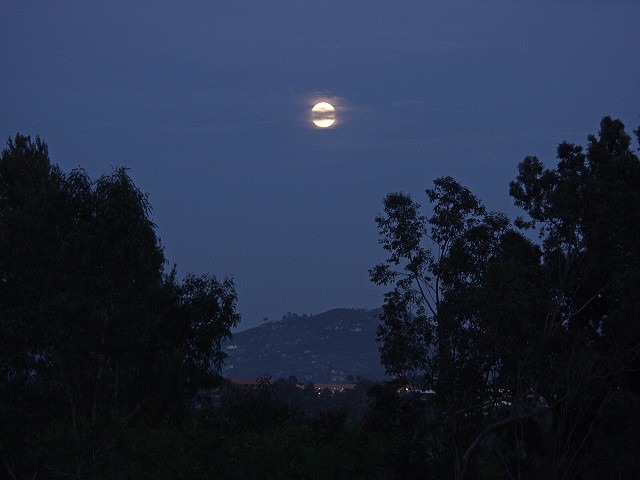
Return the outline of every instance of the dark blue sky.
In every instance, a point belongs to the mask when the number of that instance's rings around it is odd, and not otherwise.
[[[542,0],[392,1],[245,0],[100,2],[38,1],[3,2],[0,29],[0,137],[37,133],[48,142],[52,159],[66,170],[81,166],[94,177],[126,165],[135,183],[148,193],[167,258],[183,274],[190,272],[235,277],[243,329],[288,312],[317,313],[336,307],[376,307],[382,303],[382,291],[369,284],[367,269],[384,258],[374,221],[386,192],[402,190],[421,200],[436,176],[452,175],[479,195],[490,208],[514,214],[507,187],[524,155],[537,154],[551,166],[560,140],[583,143],[605,114],[622,119],[630,131],[640,123],[639,1]],[[338,121],[334,129],[320,130],[310,124],[309,111],[315,100],[329,100],[337,107]]]

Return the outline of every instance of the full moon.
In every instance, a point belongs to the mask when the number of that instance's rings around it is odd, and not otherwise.
[[[330,104],[326,102],[322,102],[313,106],[312,111],[312,121],[317,127],[322,128],[327,128],[334,124],[336,117],[335,112],[335,108]]]

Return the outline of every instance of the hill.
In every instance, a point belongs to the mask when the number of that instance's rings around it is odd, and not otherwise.
[[[233,379],[254,379],[267,373],[274,379],[295,376],[302,382],[344,382],[361,377],[376,380],[386,378],[384,369],[381,365],[376,337],[376,331],[380,310],[348,309],[335,309],[313,316],[288,314],[279,321],[272,321],[236,334],[225,346],[225,351],[230,355],[222,372],[223,376]]]

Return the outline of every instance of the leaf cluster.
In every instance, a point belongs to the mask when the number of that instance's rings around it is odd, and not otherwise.
[[[513,427],[523,428],[533,418],[547,412],[554,418],[548,440],[554,447],[552,469],[557,477],[573,475],[587,460],[593,430],[611,392],[620,389],[638,392],[637,371],[640,355],[639,305],[636,298],[640,283],[640,159],[630,150],[631,140],[621,121],[604,117],[598,135],[589,135],[587,148],[565,142],[558,145],[558,166],[547,169],[537,157],[527,157],[518,165],[518,175],[510,185],[510,195],[527,216],[517,218],[513,225],[503,213],[488,212],[479,199],[451,177],[438,178],[426,192],[431,214],[421,215],[421,206],[404,193],[390,193],[384,200],[384,214],[377,217],[381,243],[389,255],[387,260],[369,271],[374,284],[388,286],[378,333],[382,360],[389,372],[433,391],[434,402],[448,418],[455,454],[456,478],[466,478],[473,457],[491,437]],[[509,475],[522,466],[517,455],[504,465]],[[526,234],[532,228],[538,229],[539,243],[534,243]]]
[[[80,435],[95,451],[87,462],[97,468],[98,458],[108,461],[121,432],[133,423],[181,417],[197,391],[215,384],[225,355],[220,345],[240,319],[234,308],[237,297],[232,279],[218,280],[213,276],[188,276],[181,282],[176,280],[175,270],[165,271],[166,260],[150,216],[149,197],[137,188],[124,167],[93,180],[81,169],[66,174],[50,161],[46,143],[20,134],[9,140],[0,157],[0,392],[0,437],[13,440],[3,444],[0,453],[10,473],[16,475],[24,461],[26,442],[33,441],[32,431],[67,432],[73,437]],[[48,462],[46,454],[40,461]]]

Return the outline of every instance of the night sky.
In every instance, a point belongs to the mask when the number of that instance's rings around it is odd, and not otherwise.
[[[149,194],[153,218],[170,264],[177,263],[179,275],[208,273],[235,277],[243,329],[290,312],[315,314],[336,307],[374,308],[382,304],[382,290],[370,284],[367,270],[384,258],[374,220],[388,191],[404,191],[426,204],[425,190],[437,176],[452,175],[482,198],[489,208],[515,214],[507,188],[523,156],[534,154],[553,166],[557,144],[563,140],[584,144],[588,133],[596,133],[600,119],[606,115],[623,120],[629,132],[640,125],[640,1],[574,0],[379,1],[259,0],[72,2],[3,1],[0,20],[0,135],[3,140],[18,133],[41,136],[49,145],[52,160],[66,171],[82,166],[93,178],[125,165],[137,186]],[[310,122],[311,106],[323,100],[335,106],[338,119],[331,129],[319,129]]]

